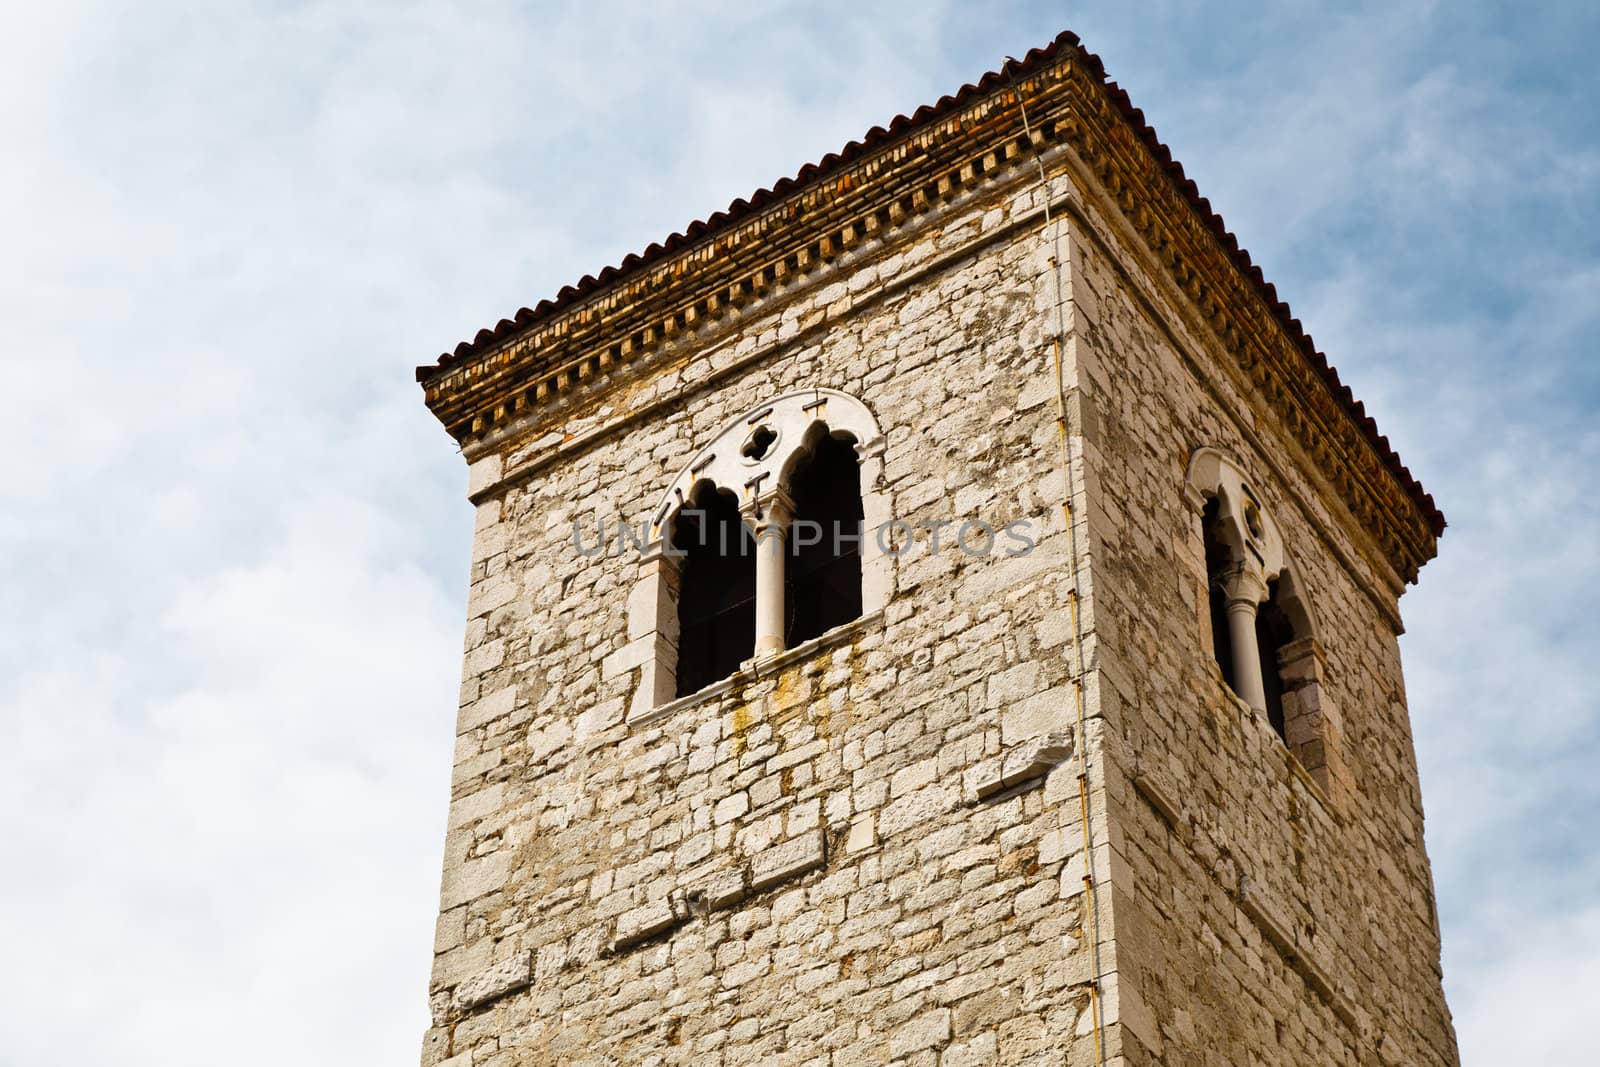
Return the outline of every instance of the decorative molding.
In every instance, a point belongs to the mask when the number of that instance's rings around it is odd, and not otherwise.
[[[1443,519],[1350,394],[1256,270],[1219,237],[1220,223],[1171,161],[1157,158],[1155,137],[1091,55],[1073,46],[1009,84],[996,87],[846,164],[830,167],[827,181],[811,180],[744,221],[714,228],[706,237],[499,341],[486,341],[459,359],[423,374],[427,404],[462,445],[511,422],[525,421],[560,398],[606,390],[662,345],[771,306],[795,281],[837,262],[853,262],[881,249],[921,215],[1016,175],[1016,167],[1054,146],[1069,144],[1249,379],[1279,414],[1286,429],[1334,485],[1404,580],[1411,581],[1436,550]],[[1024,133],[1017,104],[1019,94],[1026,99],[1033,130]]]
[[[567,395],[600,384],[668,343],[730,317],[747,317],[826,265],[884,245],[886,237],[909,227],[942,204],[967,194],[1001,172],[1011,171],[1050,142],[1049,126],[1036,128],[1031,139],[1022,131],[1012,92],[994,94],[857,162],[828,182],[810,185],[746,222],[684,251],[679,255],[465,361],[430,374],[423,384],[428,406],[460,443]],[[982,147],[954,160],[950,154],[971,144],[982,130]]]
[[[1062,123],[1066,139],[1234,359],[1283,420],[1285,427],[1324,472],[1406,581],[1415,581],[1420,567],[1437,553],[1437,538],[1431,519],[1383,463],[1355,420],[1367,416],[1345,386],[1337,398],[1326,376],[1331,373],[1324,359],[1320,368],[1297,347],[1278,319],[1289,317],[1286,305],[1269,306],[1255,287],[1266,283],[1245,276],[1187,201],[1164,164],[1118,112],[1097,82],[1074,64],[1068,64],[1067,92],[1078,105],[1072,112],[1080,121]]]

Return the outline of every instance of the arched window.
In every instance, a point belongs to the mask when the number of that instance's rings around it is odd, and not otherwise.
[[[833,389],[809,387],[778,395],[728,421],[706,441],[666,487],[648,521],[650,532],[628,600],[627,644],[602,660],[602,678],[638,670],[628,718],[642,722],[676,699],[717,690],[715,683],[737,676],[743,663],[765,661],[832,631],[845,635],[845,623],[881,614],[892,590],[895,560],[873,532],[889,522],[889,499],[882,489],[884,438],[873,415],[859,400]]]
[[[678,631],[676,695],[685,696],[737,671],[739,664],[753,655],[755,636],[755,548],[753,538],[741,519],[735,495],[704,479],[696,484],[685,507],[673,518],[670,536],[672,550],[683,554],[679,560]]]
[[[1240,523],[1242,529],[1233,529],[1222,516],[1223,497],[1220,493],[1207,499],[1201,517],[1206,565],[1211,636],[1214,657],[1228,687],[1248,703],[1254,678],[1241,678],[1240,670],[1249,670],[1259,679],[1261,708],[1275,732],[1286,741],[1284,697],[1287,690],[1279,654],[1301,636],[1284,604],[1277,575],[1265,580],[1266,599],[1254,605],[1255,661],[1244,665],[1236,657],[1234,627],[1229,618],[1229,601],[1262,588],[1249,580],[1246,552],[1254,559],[1251,540],[1262,527],[1258,517],[1254,532],[1248,523]],[[1235,510],[1245,516],[1256,507],[1247,487],[1241,487],[1244,506]]]
[[[1206,575],[1209,624],[1213,653],[1223,678],[1235,695],[1266,720],[1291,753],[1336,802],[1351,789],[1343,759],[1341,718],[1324,683],[1325,665],[1304,590],[1274,521],[1269,517],[1239,465],[1213,448],[1200,448],[1192,455],[1186,482],[1186,498],[1199,519]]]
[[[853,438],[846,432],[830,433],[825,423],[813,423],[787,477],[794,516],[788,531],[788,550],[785,568],[785,645],[792,648],[862,615],[862,506],[859,463]]]

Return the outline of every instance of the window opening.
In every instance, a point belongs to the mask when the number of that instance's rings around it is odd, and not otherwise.
[[[1260,605],[1255,622],[1261,674],[1268,718],[1274,730],[1287,742],[1285,720],[1284,697],[1287,688],[1281,670],[1280,651],[1295,640],[1294,628],[1279,599],[1279,581],[1273,580],[1268,584],[1269,594],[1268,600]]]
[[[741,450],[741,454],[748,460],[757,461],[765,457],[777,438],[777,433],[768,426],[759,426],[751,433]]]
[[[734,673],[742,662],[753,655],[755,632],[755,541],[740,517],[735,495],[704,480],[695,486],[686,505],[672,520],[669,539],[673,550],[681,553],[678,610],[679,633],[675,693],[684,697]]]
[[[859,462],[853,439],[847,434],[822,432],[790,476],[789,490],[794,506],[785,571],[786,622],[784,643],[790,648],[862,616],[862,575],[861,542],[863,519]]]

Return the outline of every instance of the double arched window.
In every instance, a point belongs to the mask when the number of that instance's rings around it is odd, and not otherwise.
[[[1281,559],[1281,552],[1264,543],[1269,534],[1249,487],[1241,482],[1237,488],[1221,486],[1206,501],[1201,514],[1213,653],[1223,678],[1236,695],[1264,714],[1276,733],[1287,742],[1284,702],[1285,686],[1280,659],[1284,649],[1311,633],[1302,607],[1286,593],[1294,584],[1285,566],[1269,573],[1265,561]],[[1228,494],[1236,492],[1241,503],[1231,501]]]
[[[1338,717],[1323,684],[1323,657],[1315,635],[1311,613],[1279,532],[1240,465],[1213,448],[1202,448],[1192,456],[1185,489],[1191,505],[1198,514],[1205,566],[1211,648],[1222,677],[1232,692],[1266,721],[1306,768],[1332,795],[1342,791],[1344,778]]]
[[[876,485],[881,474],[882,438],[872,414],[856,399],[832,390],[813,389],[784,394],[728,423],[674,479],[653,517],[652,535],[630,605],[629,638],[642,645],[638,657],[644,669],[633,712],[694,694],[737,673],[743,663],[769,658],[815,640],[884,606],[890,560],[867,531],[869,522],[887,519]]]

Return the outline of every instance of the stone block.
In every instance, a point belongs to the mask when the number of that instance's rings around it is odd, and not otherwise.
[[[499,811],[504,801],[505,785],[502,781],[488,786],[451,802],[448,826],[453,829],[468,825]]]
[[[474,497],[493,487],[503,477],[504,467],[503,455],[498,452],[492,452],[476,459],[468,464],[468,482],[467,493],[469,497]]]
[[[1043,778],[1056,766],[1072,756],[1072,744],[1070,734],[1057,733],[1031,739],[997,756],[985,760],[963,775],[963,787],[968,803],[975,803],[1024,783]]]
[[[749,797],[742,791],[724,798],[716,803],[713,809],[713,821],[719,825],[731,822],[743,815],[750,809]]]
[[[1073,721],[1075,704],[1072,685],[1063,685],[1051,688],[1006,707],[1001,714],[1001,743],[1009,747],[1034,738],[1068,730]]]
[[[457,734],[476,729],[512,712],[516,703],[517,691],[515,686],[508,686],[490,693],[463,707],[458,715]]]
[[[441,908],[447,910],[492,892],[504,889],[509,877],[511,866],[511,854],[502,852],[476,859],[468,859],[446,868],[441,884]]]
[[[951,1010],[940,1008],[920,1015],[901,1026],[890,1040],[890,1056],[896,1058],[903,1057],[922,1050],[937,1048],[948,1042],[951,1037]]]
[[[532,952],[524,950],[462,981],[456,988],[455,998],[457,1006],[464,1011],[470,1011],[528,986],[532,979]]]
[[[623,951],[671,928],[679,922],[680,918],[668,900],[663,899],[628,911],[618,918],[611,945],[612,952]]]
[[[823,831],[818,829],[772,846],[753,857],[750,863],[750,883],[752,891],[760,891],[823,866],[825,859],[825,841]]]

